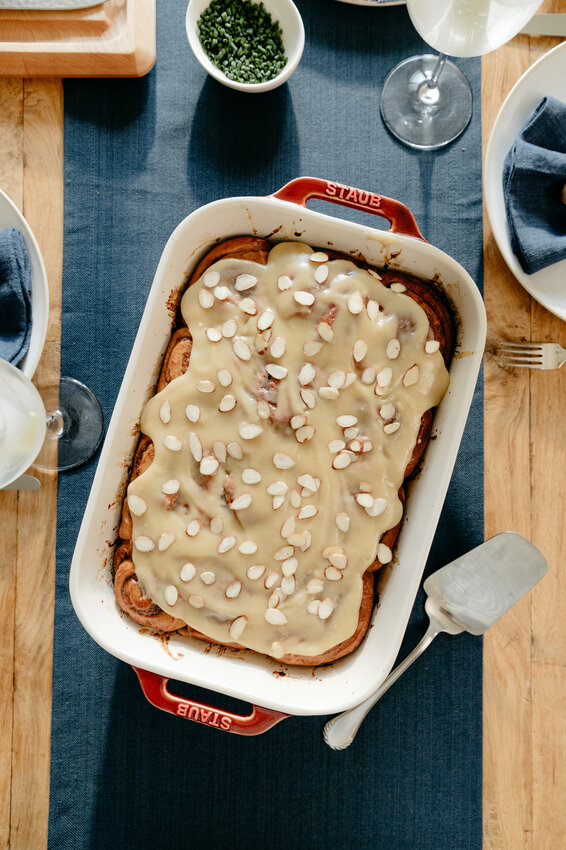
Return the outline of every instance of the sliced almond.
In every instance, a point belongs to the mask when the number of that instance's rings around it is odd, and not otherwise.
[[[293,459],[288,455],[284,453],[278,452],[273,455],[272,460],[275,467],[282,470],[292,468],[295,463]]]
[[[290,289],[293,285],[290,277],[286,275],[283,275],[278,278],[277,285],[280,291],[284,291]]]
[[[134,545],[136,549],[140,552],[148,552],[152,551],[155,547],[154,541],[150,538],[146,536],[141,535],[134,538]]]
[[[230,296],[230,291],[228,287],[223,285],[220,285],[214,288],[214,294],[218,300],[223,301],[227,300]]]
[[[312,390],[304,388],[300,390],[300,394],[301,398],[306,406],[310,409],[314,408],[316,404],[316,395]]]
[[[394,433],[399,430],[400,426],[400,422],[396,421],[397,422],[392,422],[385,424],[383,429],[385,434],[390,435]]]
[[[367,343],[362,339],[358,339],[355,343],[353,347],[353,354],[354,360],[358,363],[364,359],[367,354],[368,348]]]
[[[307,584],[306,589],[308,594],[314,595],[323,591],[324,587],[323,580],[315,578],[310,580]]]
[[[270,328],[273,323],[275,316],[274,312],[268,308],[262,312],[258,318],[257,323],[257,327],[259,331],[264,331],[269,328]]]
[[[201,581],[206,585],[211,585],[215,583],[216,579],[215,572],[208,570],[204,570],[206,571],[201,572],[200,577]]]
[[[285,495],[288,489],[288,485],[283,481],[273,481],[266,489],[267,493],[274,496],[281,495]]]
[[[209,291],[205,289],[201,289],[198,298],[200,306],[204,309],[210,309],[213,305],[215,300],[213,294]]]
[[[216,343],[222,340],[222,333],[220,329],[215,327],[211,327],[206,329],[206,335],[209,341]]]
[[[237,276],[234,284],[235,288],[238,292],[246,291],[254,287],[257,283],[257,278],[250,274],[245,273]]]
[[[323,386],[319,388],[318,392],[321,397],[328,400],[336,400],[339,396],[339,392],[336,388],[329,386]]]
[[[320,619],[325,620],[329,618],[332,613],[334,609],[334,601],[329,597],[321,601],[318,611],[318,615]]]
[[[380,543],[377,550],[377,557],[380,563],[384,565],[389,563],[392,559],[392,552],[390,548],[386,544]]]
[[[180,486],[180,482],[176,479],[173,478],[163,483],[161,487],[162,492],[166,495],[174,495],[179,492]],[[130,497],[128,497],[128,502],[131,511]]]
[[[400,341],[396,338],[392,338],[388,343],[386,347],[386,354],[389,359],[395,359],[399,356],[400,352]]]
[[[196,569],[194,565],[190,562],[186,562],[181,569],[180,574],[180,579],[185,582],[189,581],[194,577],[196,573]]]
[[[238,641],[242,634],[248,622],[248,618],[244,615],[242,615],[233,620],[229,628],[229,633],[231,640]]]
[[[165,589],[164,594],[165,600],[168,605],[174,606],[178,599],[178,592],[177,588],[173,585],[168,585]]]
[[[219,463],[216,457],[211,456],[205,456],[202,460],[200,464],[199,470],[201,474],[207,476],[214,475],[218,469]]]
[[[252,502],[252,498],[250,494],[244,493],[237,497],[231,502],[229,506],[231,510],[236,511],[243,510],[249,507]]]
[[[189,437],[189,447],[195,461],[199,463],[202,459],[203,453],[202,444],[197,434],[193,432],[190,432]]]
[[[256,580],[260,578],[264,574],[265,570],[265,566],[260,564],[254,565],[248,568],[247,573],[247,577],[251,580]]]
[[[241,543],[238,547],[238,551],[242,554],[248,555],[255,554],[258,549],[258,545],[255,541],[251,540],[246,540]]]
[[[140,497],[134,494],[132,494],[127,496],[127,501],[130,512],[136,516],[142,516],[145,512],[147,508],[146,502]]]
[[[419,379],[419,367],[415,364],[409,369],[408,369],[403,378],[403,386],[407,387],[415,385]]]
[[[305,343],[303,347],[303,353],[307,356],[314,356],[319,353],[322,348],[323,344],[317,341],[310,341]]]
[[[342,580],[343,576],[340,570],[333,566],[325,567],[324,574],[327,580],[332,581],[337,581]]]
[[[204,274],[203,281],[204,285],[208,288],[212,288],[216,286],[219,282],[220,278],[219,272],[215,270],[209,270]]]
[[[209,380],[202,380],[197,383],[197,388],[200,392],[208,394],[214,392],[216,388],[215,384]]]
[[[240,581],[235,581],[226,587],[225,592],[225,596],[230,599],[236,598],[240,595],[242,585]]]
[[[341,452],[337,454],[332,463],[333,469],[344,469],[348,467],[351,463],[351,459],[350,455],[345,452]]]
[[[315,281],[320,284],[324,283],[327,279],[329,275],[329,269],[327,265],[321,265],[315,270],[314,275]]]
[[[294,547],[290,545],[285,545],[275,552],[273,559],[283,561],[292,556],[294,552]]]
[[[353,415],[349,414],[344,414],[336,417],[336,422],[340,428],[348,428],[356,425],[358,421],[357,417]]]
[[[227,444],[227,451],[230,456],[235,459],[240,460],[243,458],[243,452],[241,447],[239,443],[234,441]]]
[[[237,357],[243,361],[249,361],[251,357],[251,352],[249,347],[246,341],[242,338],[236,338],[233,343],[233,350]]]
[[[294,593],[296,588],[296,580],[294,575],[290,575],[284,577],[281,582],[281,590],[288,596]]]
[[[305,425],[297,429],[295,433],[295,437],[299,443],[304,443],[310,441],[314,436],[315,432],[315,428],[309,425]]]
[[[195,519],[189,522],[186,527],[185,530],[186,535],[190,537],[194,537],[198,535],[200,531],[201,527],[200,521]]]
[[[246,297],[241,300],[238,305],[240,310],[247,315],[252,315],[252,316],[257,314],[257,307],[255,302],[252,298]]]
[[[242,481],[247,484],[256,484],[260,482],[262,478],[261,473],[257,470],[253,468],[248,468],[243,470],[242,475]]]
[[[309,261],[319,264],[328,262],[329,257],[326,253],[321,251],[313,252],[309,257]]]
[[[278,380],[282,380],[287,376],[288,372],[287,368],[275,363],[268,363],[265,368],[268,374],[272,377]]]
[[[324,322],[320,322],[317,328],[318,333],[321,338],[326,342],[330,344],[333,340],[334,333],[332,327],[328,323]]]
[[[164,446],[168,449],[172,451],[180,451],[182,447],[182,441],[174,435],[167,435],[163,441]]]
[[[312,306],[313,303],[314,305],[315,297],[313,294],[303,290],[298,290],[293,293],[293,297],[295,301],[299,304],[303,306]]]
[[[263,428],[259,425],[255,423],[241,423],[238,428],[238,432],[242,439],[249,440],[257,438],[263,431]]]
[[[362,311],[364,307],[364,303],[361,295],[359,291],[356,291],[350,295],[348,299],[348,310],[354,315],[358,315]]]
[[[235,536],[230,535],[223,538],[220,542],[217,548],[218,553],[223,554],[230,550],[235,546],[237,541]]]
[[[234,409],[237,403],[235,396],[231,394],[225,394],[221,399],[218,406],[219,411],[224,412],[228,412]]]
[[[191,595],[188,600],[190,605],[196,608],[202,608],[204,605],[204,601],[202,597],[198,595]]]
[[[284,613],[277,608],[268,608],[264,613],[264,617],[267,622],[272,625],[283,625],[287,624],[288,620]]]
[[[277,336],[271,345],[270,350],[271,355],[274,359],[278,359],[282,357],[285,353],[286,349],[286,341],[282,336]]]
[[[427,340],[425,343],[425,352],[428,354],[432,354],[438,351],[440,347],[440,344],[438,340]]]
[[[337,526],[339,530],[345,533],[349,530],[350,524],[350,518],[348,514],[344,512],[340,512],[340,513],[336,515],[335,520]]]
[[[237,331],[237,324],[235,320],[229,319],[223,324],[221,328],[222,336],[226,338],[230,338],[234,337]],[[224,384],[222,385],[226,386],[229,384]]]
[[[191,422],[195,423],[199,420],[200,416],[200,408],[193,404],[188,404],[185,409],[185,414],[187,419]]]
[[[160,420],[165,424],[169,424],[171,417],[171,409],[169,401],[165,400],[160,407],[159,414]]]

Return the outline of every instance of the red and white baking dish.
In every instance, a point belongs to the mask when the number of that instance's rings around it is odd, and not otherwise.
[[[481,362],[486,332],[485,307],[474,281],[456,261],[424,240],[410,211],[403,204],[376,194],[305,176],[294,180],[269,197],[238,197],[217,201],[198,209],[181,222],[171,236],[161,257],[111,420],[79,534],[70,572],[70,590],[74,608],[85,629],[104,649],[135,668],[146,696],[154,705],[182,717],[241,734],[259,734],[288,715],[329,715],[358,704],[377,688],[392,668],[411,612],[459,448]],[[410,485],[406,512],[395,555],[395,563],[381,593],[367,636],[355,652],[331,665],[296,669],[250,651],[232,651],[178,635],[166,641],[148,633],[120,612],[115,603],[110,568],[128,470],[137,442],[137,425],[143,405],[153,393],[171,329],[170,298],[185,282],[198,261],[215,242],[245,233],[277,240],[299,239],[312,245],[366,258],[372,264],[401,270],[441,282],[457,313],[458,347],[450,369],[450,386],[435,415],[433,437],[428,446],[422,472]],[[166,685],[174,679],[253,703],[253,711],[245,717],[175,696]],[[372,212],[390,221],[390,230],[379,230],[305,208],[312,197]]]

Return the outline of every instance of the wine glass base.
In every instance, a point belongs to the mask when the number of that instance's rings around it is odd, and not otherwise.
[[[102,408],[95,394],[86,386],[75,379],[63,376],[54,387],[39,386],[46,397],[47,421],[47,435],[42,449],[34,464],[42,469],[64,471],[81,465],[91,458],[101,443],[104,430],[104,420]],[[59,397],[54,398],[53,392]]]
[[[458,67],[449,61],[445,63],[432,96],[426,84],[432,76],[438,57],[433,55],[423,55],[408,58],[395,67],[386,78],[382,91],[380,107],[383,120],[389,131],[399,140],[410,147],[423,150],[434,150],[444,147],[452,142],[464,131],[472,116],[472,92],[468,80]]]

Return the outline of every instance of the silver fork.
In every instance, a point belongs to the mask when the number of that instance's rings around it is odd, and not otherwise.
[[[527,367],[546,370],[560,368],[566,361],[566,349],[555,343],[526,343],[500,342],[497,347],[497,353],[503,365],[514,367]]]

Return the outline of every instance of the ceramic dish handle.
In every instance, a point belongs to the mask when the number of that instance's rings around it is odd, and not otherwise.
[[[222,711],[195,701],[190,701],[171,693],[167,688],[169,678],[138,668],[134,667],[144,694],[150,703],[156,707],[179,717],[183,717],[217,729],[242,735],[249,736],[262,734],[289,715],[269,709],[254,706],[251,714],[247,716],[238,715],[230,712]]]
[[[391,223],[390,232],[412,236],[426,242],[420,232],[411,211],[405,205],[398,201],[372,192],[354,188],[338,183],[312,177],[299,177],[289,182],[271,196],[280,200],[292,202],[304,206],[309,199],[316,198],[373,213],[386,219]]]

